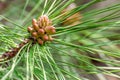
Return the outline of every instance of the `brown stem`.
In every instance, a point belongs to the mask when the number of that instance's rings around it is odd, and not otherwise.
[[[2,54],[2,56],[0,58],[0,62],[7,61],[5,60],[9,60],[14,57],[15,57],[18,52],[25,44],[29,43],[32,39],[33,38],[28,38],[30,39],[25,39],[24,41],[20,43],[18,48],[12,48],[11,51],[8,51]]]

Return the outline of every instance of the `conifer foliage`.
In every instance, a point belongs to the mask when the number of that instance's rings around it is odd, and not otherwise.
[[[103,8],[93,8],[94,4],[103,3],[108,0],[90,0],[89,2],[82,4],[78,4],[85,0],[15,0],[11,1],[3,0],[0,4],[1,8],[3,7],[2,3],[6,4],[3,10],[0,8],[0,80],[109,80],[114,79],[119,80],[120,78],[120,39],[119,35],[120,27],[119,29],[120,23],[120,3],[114,3],[107,6]]]

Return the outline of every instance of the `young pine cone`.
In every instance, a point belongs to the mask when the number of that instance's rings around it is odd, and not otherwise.
[[[28,27],[28,31],[31,35],[33,39],[34,37],[35,42],[36,40],[41,46],[44,42],[48,41],[52,41],[54,39],[50,36],[56,32],[54,25],[53,27],[52,24],[48,17],[45,15],[44,15],[42,16],[37,20],[35,19],[32,20],[32,26]]]

